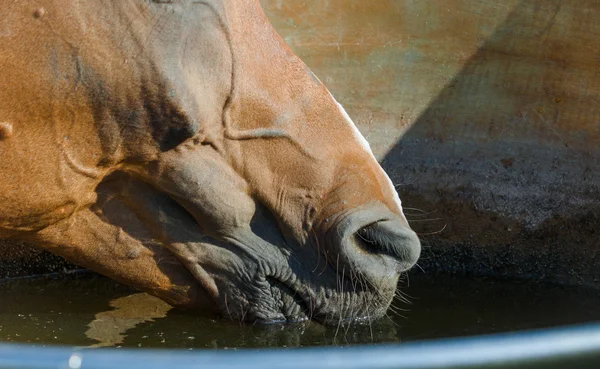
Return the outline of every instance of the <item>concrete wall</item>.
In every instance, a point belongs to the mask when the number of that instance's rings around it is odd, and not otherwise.
[[[596,233],[600,233],[600,171],[600,20],[600,1],[580,0],[376,0],[316,0],[298,1],[262,0],[265,10],[282,36],[324,82],[352,116],[397,186],[411,219],[411,224],[422,236],[426,247],[420,265],[428,272],[441,271],[541,278],[567,283],[595,284],[600,276],[600,260],[596,257],[600,242]]]
[[[546,279],[565,283],[594,284],[600,279],[597,235],[600,231],[600,173],[598,169],[600,151],[600,1],[581,0],[261,0],[267,14],[284,39],[316,73],[351,114],[398,187],[412,225],[421,235],[425,248],[419,265],[429,273],[440,271],[484,275]],[[55,259],[29,252],[1,257],[17,270],[25,265],[52,264],[57,270],[64,266]]]

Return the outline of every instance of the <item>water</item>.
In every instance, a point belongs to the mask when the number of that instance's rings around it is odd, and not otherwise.
[[[390,317],[369,323],[328,327],[312,322],[288,324],[240,324],[216,317],[172,309],[161,301],[104,278],[96,276],[55,279],[17,280],[0,282],[0,341],[43,344],[63,344],[81,347],[212,348],[234,349],[244,347],[293,347],[323,345],[343,345],[365,343],[400,342],[445,337],[510,331],[600,320],[600,295],[597,291],[524,282],[422,275],[411,275],[410,284],[401,288],[404,294],[410,295],[410,304],[400,301],[393,302],[398,314],[390,313]]]

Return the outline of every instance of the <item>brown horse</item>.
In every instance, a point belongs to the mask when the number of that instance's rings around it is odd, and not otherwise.
[[[384,314],[392,300],[399,274],[413,266],[420,253],[420,242],[407,223],[393,185],[374,157],[368,144],[325,87],[280,39],[264,15],[257,0],[81,0],[21,0],[0,8],[0,237],[28,241],[80,265],[157,296],[176,306],[214,309],[237,320],[291,320],[309,317],[325,322]]]

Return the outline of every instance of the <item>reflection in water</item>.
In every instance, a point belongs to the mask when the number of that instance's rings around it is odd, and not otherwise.
[[[109,304],[114,310],[106,311],[97,313],[94,320],[88,325],[89,329],[84,334],[89,338],[100,342],[92,345],[88,347],[107,347],[116,346],[123,343],[126,332],[141,323],[150,322],[158,318],[164,318],[172,307],[163,301],[155,297],[145,293],[136,293],[131,295],[112,300]]]

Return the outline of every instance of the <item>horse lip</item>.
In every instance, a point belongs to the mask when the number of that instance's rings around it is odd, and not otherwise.
[[[292,316],[285,313],[287,312],[282,312],[286,322],[297,322],[309,320],[312,312],[306,299],[301,292],[290,283],[287,283],[273,276],[267,276],[266,279],[271,289],[275,288],[279,290],[281,294],[286,294],[295,306],[282,306],[289,313],[290,309],[296,308],[300,311],[298,316]],[[282,300],[286,297],[282,295],[281,297],[282,303],[286,302]],[[272,323],[277,321],[268,321]]]

